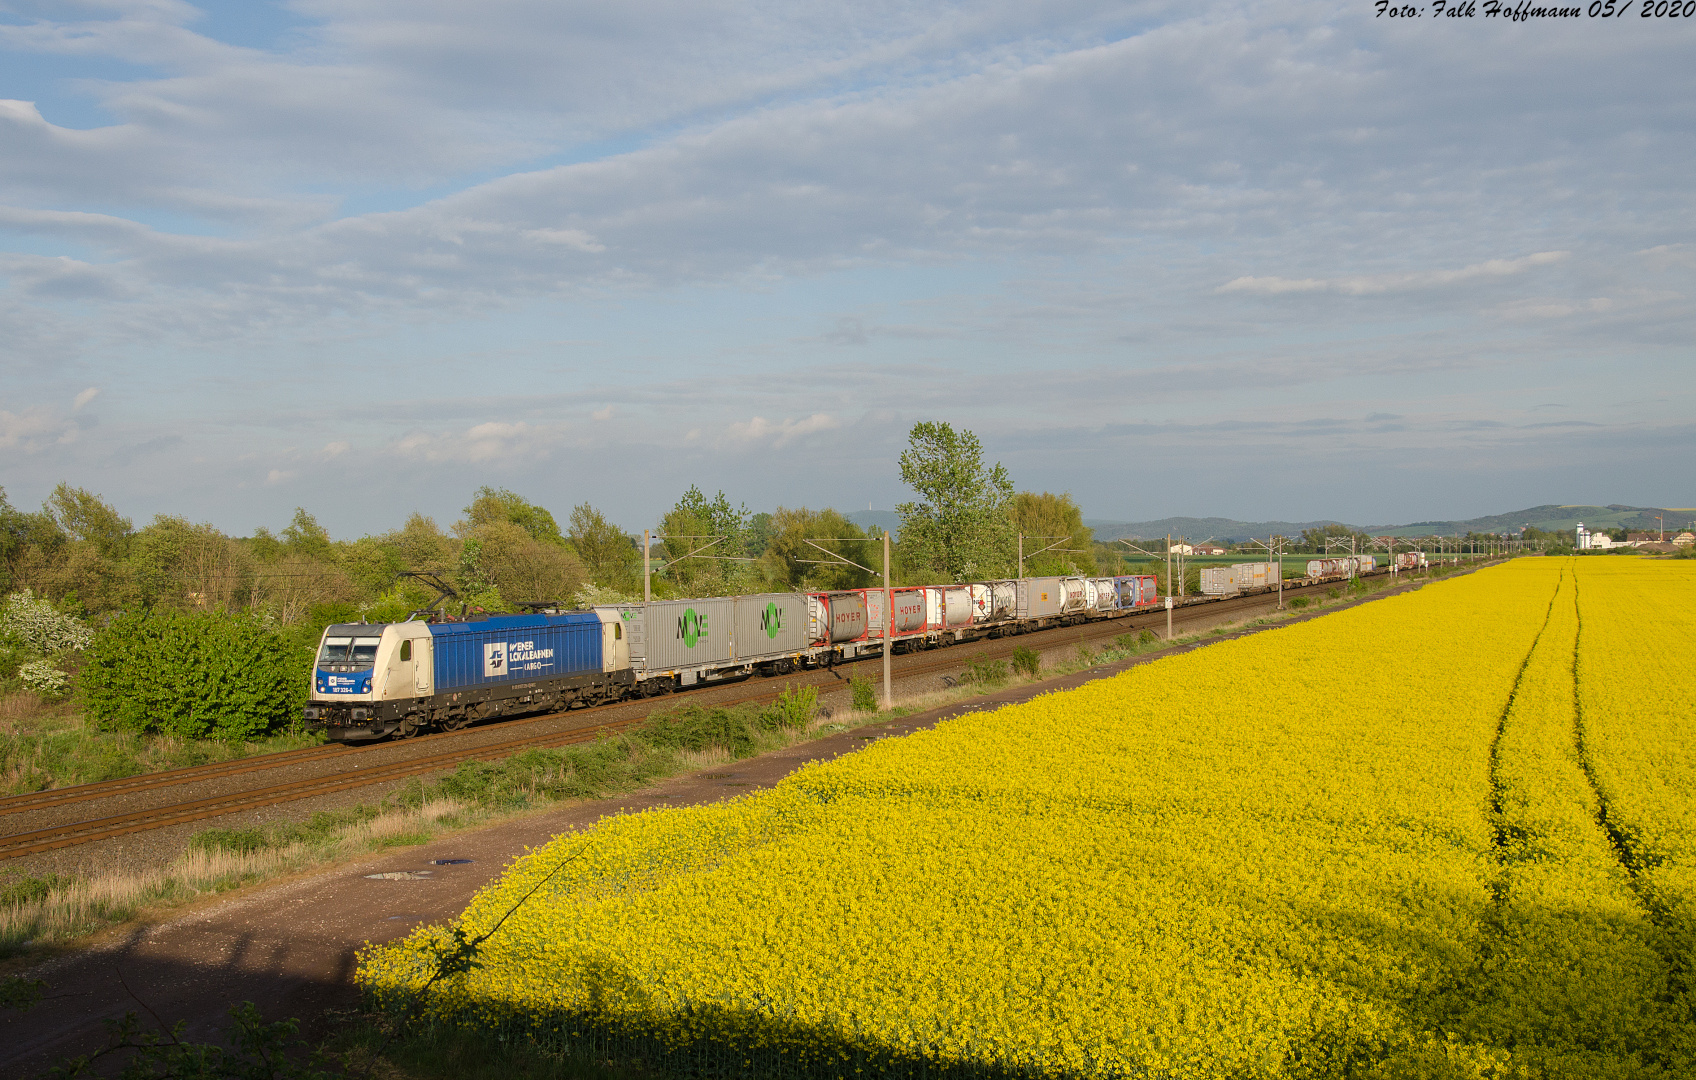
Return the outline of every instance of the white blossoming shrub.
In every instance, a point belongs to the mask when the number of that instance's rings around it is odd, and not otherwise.
[[[45,656],[69,649],[84,649],[93,641],[93,632],[83,621],[56,610],[48,600],[35,596],[30,589],[8,595],[0,608],[0,637],[10,638]]]
[[[590,583],[583,586],[572,598],[573,607],[580,609],[587,609],[602,605],[615,606],[637,602],[640,598],[613,588],[605,587]]]
[[[24,663],[19,669],[19,677],[25,688],[47,698],[53,699],[66,696],[70,689],[68,676],[46,661],[37,660]]]

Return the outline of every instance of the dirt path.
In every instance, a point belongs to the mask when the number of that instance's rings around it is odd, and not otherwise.
[[[252,1000],[268,1018],[300,1017],[310,1037],[326,1009],[355,1001],[350,978],[360,944],[397,939],[422,922],[443,920],[459,914],[476,890],[528,849],[617,813],[711,803],[771,787],[806,762],[832,759],[880,739],[899,737],[954,717],[1085,684],[1167,656],[1338,611],[1341,605],[1257,628],[993,694],[911,717],[872,724],[762,756],[663,781],[624,797],[571,803],[421,845],[345,863],[208,902],[160,924],[111,931],[88,946],[20,972],[48,983],[48,1000],[28,1013],[0,1012],[0,1076],[29,1077],[67,1056],[94,1051],[105,1041],[102,1019],[150,1011],[168,1024],[187,1019],[189,1039],[210,1040],[223,1030],[230,1004]],[[1398,587],[1362,601],[1405,591]],[[437,865],[439,859],[472,861]]]

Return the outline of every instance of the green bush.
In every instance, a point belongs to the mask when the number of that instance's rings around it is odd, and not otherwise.
[[[855,676],[850,679],[850,687],[852,707],[855,711],[866,712],[876,712],[878,707],[876,686],[869,678]]]
[[[28,876],[0,881],[0,907],[10,907],[40,901],[53,891],[69,885],[73,879],[67,876],[56,874],[48,874],[43,876]]]
[[[1008,665],[1002,660],[981,659],[969,663],[959,679],[960,683],[974,683],[986,686],[998,685],[1007,681],[1009,677]]]
[[[767,711],[770,718],[777,726],[789,730],[803,730],[813,721],[817,706],[817,688],[786,686],[784,691]]]
[[[214,613],[131,613],[122,614],[96,636],[79,677],[89,715],[102,729],[162,733],[183,737],[237,741],[285,726],[297,718],[309,691],[310,656],[280,633],[251,618]]]
[[[191,837],[188,847],[209,852],[225,851],[240,854],[251,854],[268,846],[269,839],[265,831],[258,828],[239,829],[211,828],[200,832]]]
[[[1041,665],[1040,654],[1035,650],[1026,646],[1021,646],[1013,652],[1011,659],[1014,670],[1030,677],[1036,677],[1040,672]]]
[[[1296,609],[1301,609],[1307,607],[1310,601],[1305,597],[1294,597],[1289,602],[1289,607]]]

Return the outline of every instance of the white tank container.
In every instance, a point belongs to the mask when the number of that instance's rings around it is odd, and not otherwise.
[[[1064,595],[1062,602],[1062,614],[1069,614],[1085,610],[1089,605],[1088,591],[1089,583],[1084,578],[1069,577],[1061,579],[1061,585]]]
[[[1097,591],[1097,610],[1106,611],[1115,610],[1119,607],[1115,582],[1110,578],[1096,579],[1094,583]]]
[[[945,627],[949,629],[957,629],[969,626],[972,621],[973,611],[972,597],[969,588],[956,586],[944,590]]]

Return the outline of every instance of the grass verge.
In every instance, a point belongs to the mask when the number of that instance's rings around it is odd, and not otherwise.
[[[306,820],[251,828],[209,828],[194,835],[187,850],[168,866],[141,873],[81,877],[0,875],[0,958],[72,941],[94,932],[215,894],[338,860],[394,847],[420,845],[444,833],[574,799],[614,795],[666,776],[754,756],[849,726],[820,716],[814,689],[789,689],[773,705],[714,708],[693,704],[653,715],[627,732],[568,747],[532,749],[495,762],[465,762],[449,773],[409,782],[379,802],[314,814]]]
[[[254,741],[234,742],[101,730],[85,720],[72,703],[52,703],[29,691],[19,691],[0,697],[0,795],[19,794],[227,760],[315,745],[323,741],[321,734],[284,732]]]

